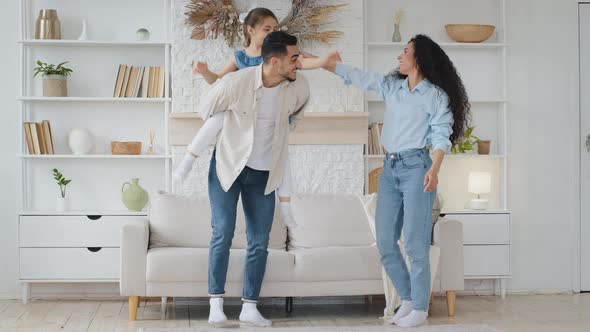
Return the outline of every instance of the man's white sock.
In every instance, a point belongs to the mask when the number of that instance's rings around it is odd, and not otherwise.
[[[252,324],[256,326],[263,327],[269,327],[273,324],[271,321],[264,318],[260,313],[257,308],[256,303],[244,302],[242,308],[239,318],[241,322]]]
[[[393,324],[400,319],[406,316],[411,313],[412,309],[413,302],[411,300],[407,301],[408,300],[402,300],[402,303],[400,307],[396,313],[388,322],[389,324]]]
[[[427,312],[425,311],[416,310],[412,310],[411,313],[397,321],[396,320],[396,325],[400,326],[401,327],[416,327],[422,325],[426,322],[427,316]]]
[[[227,322],[227,318],[223,311],[223,303],[224,301],[222,297],[211,297],[210,300],[210,312],[208,322],[212,325],[223,325]]]

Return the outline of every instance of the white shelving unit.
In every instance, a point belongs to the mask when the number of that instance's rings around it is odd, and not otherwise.
[[[467,225],[479,225],[480,227],[464,227],[464,246],[467,257],[465,263],[466,279],[493,279],[498,281],[501,295],[505,297],[506,279],[511,277],[510,253],[512,240],[510,235],[511,221],[507,197],[509,147],[507,132],[507,116],[509,101],[507,90],[507,51],[510,46],[507,39],[507,0],[450,0],[442,4],[435,0],[416,2],[409,0],[386,1],[382,0],[364,0],[364,23],[363,59],[365,69],[386,73],[397,66],[397,57],[406,45],[411,36],[420,33],[428,35],[440,45],[454,62],[462,77],[468,93],[474,116],[472,123],[476,125],[474,135],[493,140],[490,155],[467,154],[447,154],[440,175],[445,203],[442,213],[448,217],[460,220]],[[467,192],[467,173],[471,170],[491,171],[493,178],[493,192],[490,196],[490,209],[482,211],[464,209],[462,203],[470,198]],[[471,23],[494,24],[497,32],[488,41],[481,43],[453,43],[445,33],[443,25],[448,23]],[[371,114],[371,122],[380,122],[385,109],[383,100],[375,94],[365,93],[365,110]],[[401,24],[402,42],[390,42],[393,29],[393,12],[399,8],[406,10],[406,18]],[[383,155],[365,155],[365,191],[368,192],[368,175],[371,170],[382,166]],[[496,270],[490,271],[474,264],[485,264],[468,258],[476,254],[486,254],[490,266],[495,266]],[[507,235],[491,239],[479,234],[487,231],[486,227],[501,227],[497,234]],[[424,17],[424,12],[436,13],[436,17]],[[495,217],[499,222],[490,225],[487,221]],[[451,9],[459,6],[464,10],[458,11]],[[472,242],[472,238],[482,239]]]
[[[120,199],[121,184],[139,173],[152,187],[142,184],[146,190],[170,189],[171,152],[168,142],[168,121],[172,106],[170,91],[170,55],[171,51],[169,18],[172,14],[172,0],[153,2],[108,0],[104,3],[83,4],[76,2],[19,0],[19,114],[19,180],[20,184],[19,221],[19,278],[23,286],[22,293],[24,303],[30,298],[31,283],[118,282],[118,228],[127,222],[136,222],[146,216],[146,212],[125,211]],[[123,63],[133,65],[163,65],[165,69],[165,96],[161,98],[113,98],[112,93],[118,66]],[[58,191],[55,183],[55,195],[50,197],[40,192],[49,188],[50,170],[56,164],[68,168],[79,175],[87,170],[88,174],[74,178],[72,182],[87,186],[88,197],[78,198],[71,210],[64,212],[51,210]],[[68,82],[69,97],[43,97],[40,91],[40,78],[31,78],[38,57],[48,63],[74,60],[68,65],[74,69],[73,79]],[[56,155],[37,155],[29,154],[23,128],[24,122],[38,122],[43,119],[50,120]],[[68,127],[83,125],[92,132],[97,129],[95,153],[87,155],[72,155],[64,145]],[[62,40],[34,40],[35,20],[41,8],[57,9],[62,31]],[[149,130],[156,130],[157,154],[111,155],[107,145],[110,140],[134,140],[146,142]],[[32,232],[30,225],[49,223],[72,226],[72,231],[67,234],[47,234],[61,239],[64,243],[58,246],[23,242]],[[73,22],[87,19],[92,25],[89,35],[97,40],[76,40]],[[150,27],[154,41],[133,41],[136,28]],[[72,247],[67,243],[75,239],[87,239],[89,249]],[[47,261],[64,262],[60,272],[47,266]],[[114,188],[108,201],[103,200],[105,187]],[[97,269],[96,264],[103,264],[104,270]],[[110,234],[109,239],[103,238],[105,234]],[[98,246],[104,243],[105,251]],[[63,172],[70,179],[69,172]]]

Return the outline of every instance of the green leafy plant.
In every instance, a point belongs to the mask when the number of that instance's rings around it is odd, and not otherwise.
[[[67,63],[67,61],[59,64],[57,66],[53,64],[48,64],[38,60],[37,63],[38,67],[34,68],[34,78],[41,73],[43,77],[49,75],[60,75],[65,77],[70,76],[73,71],[72,69],[62,66]]]
[[[451,149],[451,153],[464,153],[470,151],[474,149],[476,145],[480,140],[477,136],[473,135],[473,131],[475,126],[468,127],[463,135],[463,139],[458,143],[454,144]]]
[[[53,169],[53,173],[52,174],[57,182],[60,188],[62,198],[65,198],[66,194],[66,187],[71,181],[70,179],[66,179],[58,170],[59,169]]]

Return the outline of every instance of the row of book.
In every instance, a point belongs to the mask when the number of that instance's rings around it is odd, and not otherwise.
[[[24,131],[26,139],[27,146],[29,154],[54,154],[54,149],[51,128],[49,120],[43,120],[41,123],[27,122],[24,123]]]
[[[138,97],[143,98],[163,98],[165,90],[165,78],[166,74],[163,66],[130,66],[122,64],[119,66],[113,94],[113,97],[117,97],[134,98]]]
[[[381,135],[383,127],[383,123],[374,123],[369,126],[368,133],[368,142],[366,154],[371,155],[381,155],[386,153],[381,140]]]

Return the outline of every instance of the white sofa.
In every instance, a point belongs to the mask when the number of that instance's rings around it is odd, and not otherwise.
[[[292,197],[293,216],[299,227],[288,231],[276,214],[270,238],[267,269],[260,297],[298,297],[376,295],[384,293],[381,267],[378,250],[369,226],[361,197],[348,194],[302,194]],[[149,215],[144,224],[129,224],[122,227],[120,294],[129,297],[129,317],[135,321],[139,297],[207,297],[208,249],[211,232],[209,198],[189,198],[159,192],[152,194]],[[459,222],[441,218],[434,226],[433,245],[440,247],[439,267],[433,290],[447,291],[450,316],[454,313],[454,291],[462,290],[464,284],[463,273],[462,228]],[[226,297],[241,297],[246,241],[243,212],[239,206],[235,234],[232,244],[226,287]]]

